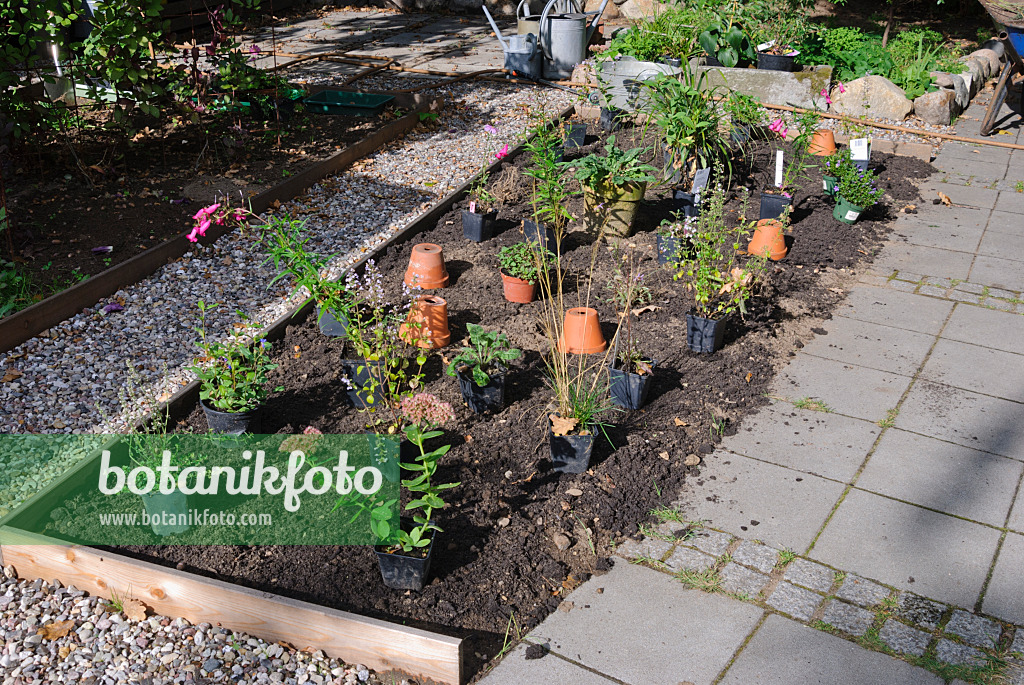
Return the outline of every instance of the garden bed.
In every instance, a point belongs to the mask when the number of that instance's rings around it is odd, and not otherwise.
[[[502,233],[480,245],[464,241],[458,205],[415,241],[444,245],[451,284],[437,293],[448,301],[454,344],[428,360],[425,389],[456,405],[458,425],[446,431],[453,448],[438,470],[441,481],[460,481],[438,523],[445,529],[434,557],[433,580],[417,595],[384,589],[370,548],[304,547],[275,548],[195,547],[123,548],[119,552],[314,603],[466,637],[466,673],[475,675],[500,649],[511,615],[524,629],[535,625],[558,606],[563,596],[590,575],[608,569],[614,544],[635,532],[653,507],[670,503],[686,477],[699,477],[700,468],[683,464],[689,455],[708,456],[722,435],[734,432],[744,416],[763,403],[772,376],[842,297],[844,276],[875,249],[888,230],[883,222],[892,210],[918,198],[912,179],[928,175],[932,168],[916,159],[876,155],[874,163],[891,200],[852,227],[839,223],[816,191],[821,181],[814,170],[796,199],[792,248],[786,260],[771,266],[766,290],[751,303],[751,315],[731,325],[723,351],[700,357],[686,350],[684,318],[693,300],[653,258],[654,229],[670,210],[666,192],[650,192],[633,242],[641,248],[656,310],[639,316],[641,347],[660,363],[648,405],[643,411],[610,415],[609,442],[599,440],[589,472],[576,476],[551,472],[544,438],[548,399],[540,353],[547,345],[537,325],[538,304],[516,305],[504,301],[494,259],[498,248],[520,240],[515,223],[528,211],[525,179],[499,213]],[[326,433],[362,433],[366,419],[346,404],[341,363],[345,356],[340,340],[322,337],[311,320],[288,328],[278,349],[271,385],[285,388],[272,394],[265,409],[265,432],[297,433],[310,424]],[[456,382],[442,373],[443,357],[452,355],[469,322],[503,330],[526,355],[511,373],[505,410],[494,416],[478,416],[463,407]],[[612,275],[612,252],[599,249],[591,304],[601,312],[609,339],[613,315],[602,288]],[[570,274],[583,272],[590,258],[591,245],[577,229],[562,244]],[[390,252],[379,262],[392,291],[398,294],[412,242]],[[741,181],[762,185],[774,146],[761,143],[746,156],[754,168]],[[198,408],[184,422],[199,432],[207,428]],[[619,132],[619,144],[629,146],[640,130]],[[560,551],[552,539],[557,533],[567,537],[571,546]],[[591,134],[584,152],[598,149],[599,139]],[[578,196],[568,207],[575,216],[583,212]],[[505,167],[526,165],[525,155]],[[728,209],[740,210],[740,200],[733,198]]]
[[[589,472],[579,475],[552,473],[544,439],[548,399],[540,356],[547,344],[537,325],[538,304],[516,305],[504,301],[494,259],[498,248],[520,240],[516,221],[528,212],[526,182],[520,175],[499,215],[501,234],[480,245],[463,239],[459,204],[415,240],[444,245],[451,284],[437,293],[448,300],[454,344],[429,358],[425,389],[457,406],[457,422],[445,436],[454,445],[439,469],[440,480],[463,483],[449,494],[450,505],[438,518],[444,531],[434,556],[433,580],[417,595],[384,589],[372,549],[356,547],[141,547],[117,549],[119,553],[314,604],[466,638],[464,674],[475,675],[500,651],[511,616],[525,631],[559,606],[563,596],[592,574],[608,569],[614,544],[635,533],[653,507],[670,504],[686,477],[699,477],[700,467],[683,464],[694,455],[705,459],[721,436],[735,431],[744,416],[762,404],[772,376],[842,297],[844,278],[875,249],[888,230],[883,222],[892,210],[918,198],[912,179],[928,175],[932,168],[916,159],[876,155],[874,162],[890,200],[853,226],[838,223],[819,194],[820,178],[815,170],[796,197],[792,248],[787,259],[771,266],[765,290],[750,303],[751,315],[731,325],[724,350],[702,357],[686,350],[684,318],[693,300],[667,269],[655,267],[653,231],[671,209],[667,191],[650,191],[633,242],[639,247],[656,309],[638,317],[641,347],[660,363],[645,410],[608,416],[610,442],[599,440]],[[284,387],[272,394],[265,410],[264,432],[297,433],[310,424],[326,433],[362,433],[365,418],[348,406],[341,377],[342,342],[321,336],[312,320],[289,326],[279,345],[271,385]],[[456,382],[442,373],[443,356],[451,357],[469,322],[500,329],[526,354],[510,375],[506,408],[496,416],[477,416],[462,406]],[[591,304],[601,312],[609,339],[613,314],[603,289],[613,270],[613,252],[599,248]],[[387,252],[379,262],[391,291],[397,295],[412,245],[411,241]],[[751,167],[737,180],[762,188],[775,145],[759,143],[745,157]],[[583,272],[590,261],[591,243],[575,229],[562,245],[569,274]],[[196,409],[180,425],[206,432],[206,421]],[[639,128],[618,133],[619,145],[637,144]],[[584,153],[602,145],[592,127]],[[578,196],[567,206],[574,215],[582,215],[582,201]],[[522,169],[528,156],[521,156],[504,167]],[[735,196],[727,206],[735,215],[742,205]],[[569,540],[567,549],[556,546],[556,534]]]

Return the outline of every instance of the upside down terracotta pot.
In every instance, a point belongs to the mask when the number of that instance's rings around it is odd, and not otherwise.
[[[558,348],[560,352],[568,352],[574,354],[591,354],[604,352],[607,348],[608,344],[601,331],[598,313],[594,308],[579,307],[569,309],[565,315],[563,327],[563,336],[558,342]]]
[[[836,146],[834,134],[831,130],[825,129],[815,131],[808,144],[808,152],[814,155],[823,156],[830,156],[836,152]]]
[[[748,253],[762,255],[767,251],[769,258],[774,261],[780,260],[786,256],[788,249],[785,243],[783,223],[773,219],[763,219],[758,221],[752,238],[748,246]]]
[[[414,245],[405,277],[404,282],[411,287],[417,286],[423,289],[436,289],[448,287],[449,275],[445,267],[443,252],[441,245],[428,243]]]
[[[431,295],[421,297],[413,304],[407,317],[406,323],[401,326],[399,333],[401,338],[408,343],[424,349],[435,349],[447,346],[452,338],[448,325],[447,302],[443,298]]]

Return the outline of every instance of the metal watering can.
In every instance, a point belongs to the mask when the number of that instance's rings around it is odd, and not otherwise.
[[[483,5],[483,10],[503,49],[504,57],[504,68],[514,75],[535,80],[541,77],[541,54],[537,35],[530,33],[523,35],[513,35],[506,38],[501,33],[485,5]]]
[[[599,9],[594,12],[583,12],[575,0],[549,0],[540,17],[540,47],[543,54],[543,74],[544,78],[559,79],[570,78],[575,67],[587,58],[587,47],[609,0],[603,0]]]
[[[529,0],[521,0],[517,8],[516,16],[517,18],[517,31],[518,35],[526,35],[531,33],[536,36],[540,36],[540,16],[531,14],[529,4]]]

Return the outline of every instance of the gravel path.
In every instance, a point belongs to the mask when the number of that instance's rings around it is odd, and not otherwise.
[[[192,379],[181,367],[193,357],[198,299],[224,304],[209,317],[211,331],[224,331],[237,320],[235,310],[245,311],[253,322],[266,326],[302,299],[288,296],[287,286],[266,288],[273,275],[252,232],[232,232],[209,248],[197,248],[142,282],[118,292],[115,297],[125,309],[105,316],[98,311],[109,302],[101,302],[0,357],[0,407],[0,433],[116,432],[124,425],[118,395],[126,375],[126,362],[131,361],[155,397],[162,400]],[[305,218],[316,248],[338,256],[330,266],[335,273],[361,258],[368,251],[385,241],[490,161],[494,151],[506,143],[514,146],[529,125],[529,112],[554,112],[570,104],[568,93],[487,82],[463,82],[431,91],[444,97],[448,105],[430,129],[414,131],[338,176],[327,179],[276,211]],[[0,507],[11,507],[37,488],[16,481],[6,492],[0,489]],[[366,87],[409,86],[409,80],[386,77],[365,81]],[[35,474],[40,485],[64,471],[66,464],[52,472]],[[485,123],[498,127],[494,136],[483,131]],[[111,424],[104,427],[103,415],[114,417]]]
[[[0,580],[0,634],[4,635],[0,652],[0,679],[6,685],[31,685],[35,683],[78,683],[82,685],[113,685],[121,683],[183,683],[212,682],[335,685],[375,684],[385,682],[362,665],[347,665],[339,660],[326,658],[322,651],[308,652],[285,647],[205,623],[194,626],[184,619],[150,616],[142,620],[130,620],[105,600],[55,582],[17,580],[9,566]]]

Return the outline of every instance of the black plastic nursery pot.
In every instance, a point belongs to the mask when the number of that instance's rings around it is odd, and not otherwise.
[[[587,124],[566,124],[565,129],[566,137],[564,143],[564,150],[569,151],[577,150],[584,147],[587,130]]]
[[[555,237],[553,229],[545,225],[537,223],[528,219],[523,219],[524,240],[529,241],[536,242],[542,247],[554,251],[555,243]]]
[[[378,367],[384,362],[380,360],[368,361],[361,359],[346,359],[340,362],[350,384],[346,394],[352,406],[358,409],[366,407],[370,404],[367,400],[370,393],[368,388],[372,386],[372,380],[371,369]]]
[[[644,406],[653,378],[653,373],[642,374],[629,373],[620,369],[609,368],[610,382],[610,393],[613,404],[631,410],[637,410]],[[650,361],[651,370],[656,366],[656,362]]]
[[[664,177],[665,181],[671,184],[681,183],[683,178],[683,171],[682,164],[686,163],[684,159],[678,168],[674,165],[681,160],[678,159],[679,153],[672,148],[667,147],[663,149],[664,171]]]
[[[488,384],[482,387],[477,385],[473,380],[472,373],[469,369],[458,369],[457,374],[460,389],[463,399],[474,413],[481,414],[488,412],[500,412],[504,405],[505,377],[506,371],[490,372]]]
[[[682,66],[682,59],[680,58],[668,56],[667,55],[659,58],[658,62],[675,68],[678,68]]]
[[[675,206],[675,211],[679,212],[686,217],[694,217],[699,213],[699,209],[696,203],[696,194],[678,189],[673,189],[673,198]]]
[[[621,116],[625,113],[618,108],[608,107],[602,107],[600,111],[600,125],[603,131],[608,132],[613,132],[619,129],[621,125]]]
[[[391,551],[391,547],[384,545],[375,545],[375,551],[384,584],[391,589],[421,591],[429,574],[435,538],[432,538],[430,543],[427,547],[427,553],[423,557],[407,555],[401,551]],[[401,522],[402,528],[408,532],[415,525],[411,518],[402,517]]]
[[[168,495],[155,490],[147,494],[140,495],[147,513],[150,518],[150,525],[154,533],[161,537],[177,533],[187,532],[191,527],[187,522],[188,507],[187,496],[176,489]]]
[[[589,466],[595,435],[577,435],[555,436],[549,426],[549,449],[554,471],[566,473],[584,473]]]
[[[659,234],[656,235],[657,253],[657,264],[664,265],[680,261],[685,254],[685,250],[688,242],[673,236]]]
[[[748,124],[741,124],[743,125],[734,126],[730,132],[730,139],[737,145],[743,145],[750,139],[751,133],[751,126]]]
[[[202,399],[200,404],[205,415],[211,432],[226,435],[240,435],[244,433],[258,433],[260,428],[260,418],[261,406],[246,412],[225,412],[216,410],[208,406]]]
[[[762,192],[760,196],[760,204],[759,219],[777,219],[781,218],[784,209],[792,203],[792,198],[781,194],[775,194]]]
[[[349,323],[348,319],[343,315],[339,318],[331,311],[324,311],[319,306],[317,309],[317,321],[320,332],[325,335],[331,337],[346,337]]]
[[[758,52],[757,55],[757,69],[764,70],[791,72],[795,70],[795,56],[778,55]]]
[[[686,317],[687,327],[687,344],[690,350],[697,353],[712,353],[718,350],[723,346],[726,323],[726,319],[711,319],[688,313]]]
[[[480,242],[491,239],[493,235],[495,223],[497,216],[497,210],[486,213],[479,213],[462,210],[462,217],[463,233],[465,238],[474,242]]]

